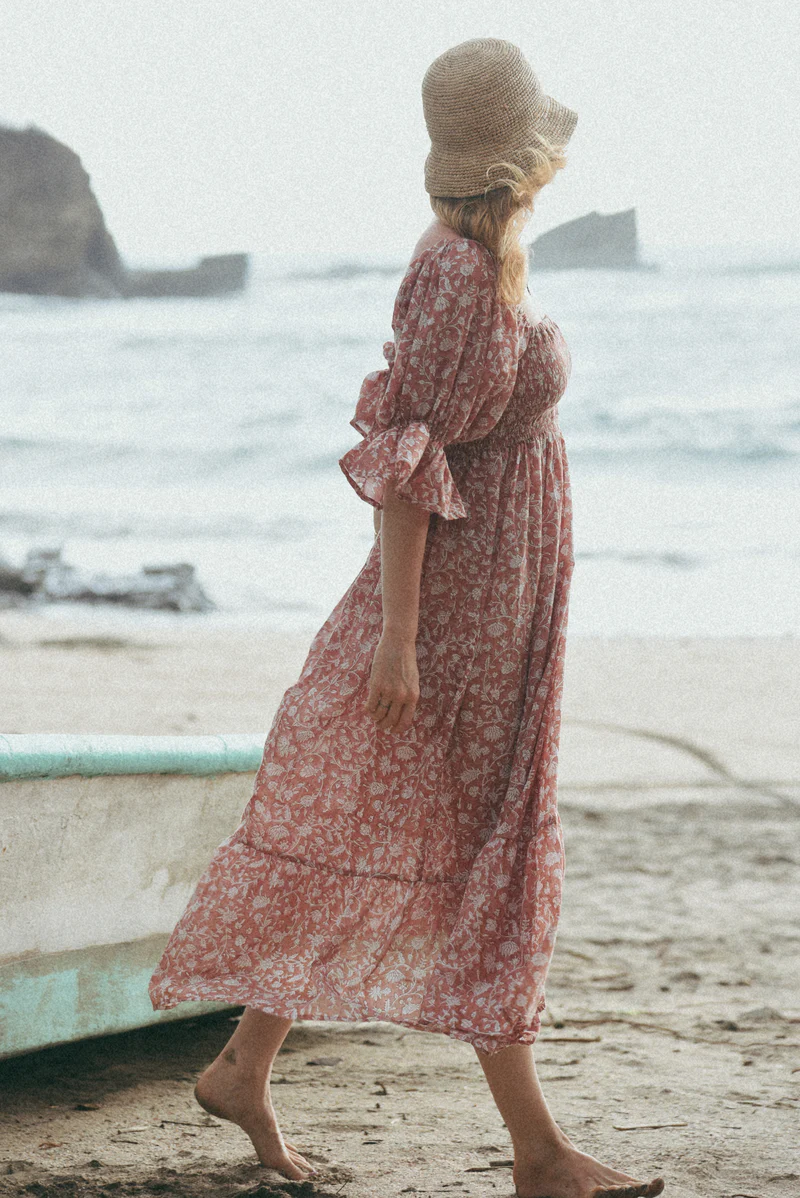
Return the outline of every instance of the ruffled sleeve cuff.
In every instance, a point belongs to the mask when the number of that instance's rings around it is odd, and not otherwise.
[[[345,453],[338,463],[346,477],[361,498],[375,507],[382,507],[387,482],[393,479],[398,497],[448,519],[467,517],[468,511],[455,484],[442,444],[431,439],[427,425],[422,422],[413,422],[402,426],[392,426],[376,432],[368,432],[363,441]]]

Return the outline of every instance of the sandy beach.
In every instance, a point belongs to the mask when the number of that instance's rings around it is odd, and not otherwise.
[[[579,1145],[627,1170],[663,1173],[674,1198],[787,1198],[800,1192],[797,1128],[800,1093],[800,937],[796,896],[800,863],[800,649],[793,639],[574,639],[569,642],[560,769],[560,804],[568,847],[564,904],[537,1056],[543,1083],[557,1119]],[[285,1131],[321,1169],[314,1188],[262,1170],[239,1130],[204,1116],[191,1100],[192,1080],[229,1035],[231,1012],[46,1051],[0,1064],[0,1194],[74,1195],[127,1194],[208,1195],[313,1193],[372,1198],[410,1193],[511,1194],[510,1143],[471,1048],[454,1040],[387,1025],[296,1024],[278,1060],[274,1093]],[[86,615],[9,612],[0,615],[0,727],[4,732],[265,733],[283,688],[295,680],[311,637],[177,622],[145,627]]]

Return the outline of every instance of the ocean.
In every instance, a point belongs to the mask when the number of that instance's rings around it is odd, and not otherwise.
[[[82,301],[0,295],[3,386],[0,438],[0,555],[17,564],[30,548],[61,546],[65,560],[81,568],[126,573],[146,564],[190,561],[218,610],[204,615],[173,616],[118,610],[123,621],[241,622],[313,633],[365,562],[373,537],[371,508],[356,497],[337,460],[360,436],[349,424],[364,374],[385,365],[381,354],[404,264],[372,258],[337,271],[332,258],[257,255],[247,292],[217,299]],[[536,306],[557,321],[571,349],[573,371],[559,410],[571,468],[576,556],[570,615],[571,634],[648,636],[797,635],[800,631],[800,266],[796,260],[758,262],[667,249],[647,256],[661,265],[657,272],[531,271]]]

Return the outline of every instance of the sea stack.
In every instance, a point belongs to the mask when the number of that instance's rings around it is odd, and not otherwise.
[[[18,130],[0,127],[0,290],[32,294],[77,297],[117,297],[123,294],[125,270],[90,185],[90,179],[77,154],[37,127]]]
[[[635,207],[605,215],[595,210],[583,216],[559,225],[536,238],[530,248],[530,264],[532,269],[585,269],[656,270],[657,265],[640,261]]]
[[[123,263],[78,154],[39,128],[13,129],[0,126],[0,291],[39,295],[92,298],[165,297],[200,297],[220,295],[244,289],[249,265],[248,254],[238,253],[206,257],[187,269],[157,270],[131,270]]]

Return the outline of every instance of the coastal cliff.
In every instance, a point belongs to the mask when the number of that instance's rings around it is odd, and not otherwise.
[[[92,189],[90,178],[76,152],[39,128],[13,129],[0,126],[0,291],[37,295],[94,298],[189,296],[198,297],[224,294],[245,288],[249,262],[247,254],[229,254],[202,258],[196,266],[181,270],[131,270],[124,264]]]

